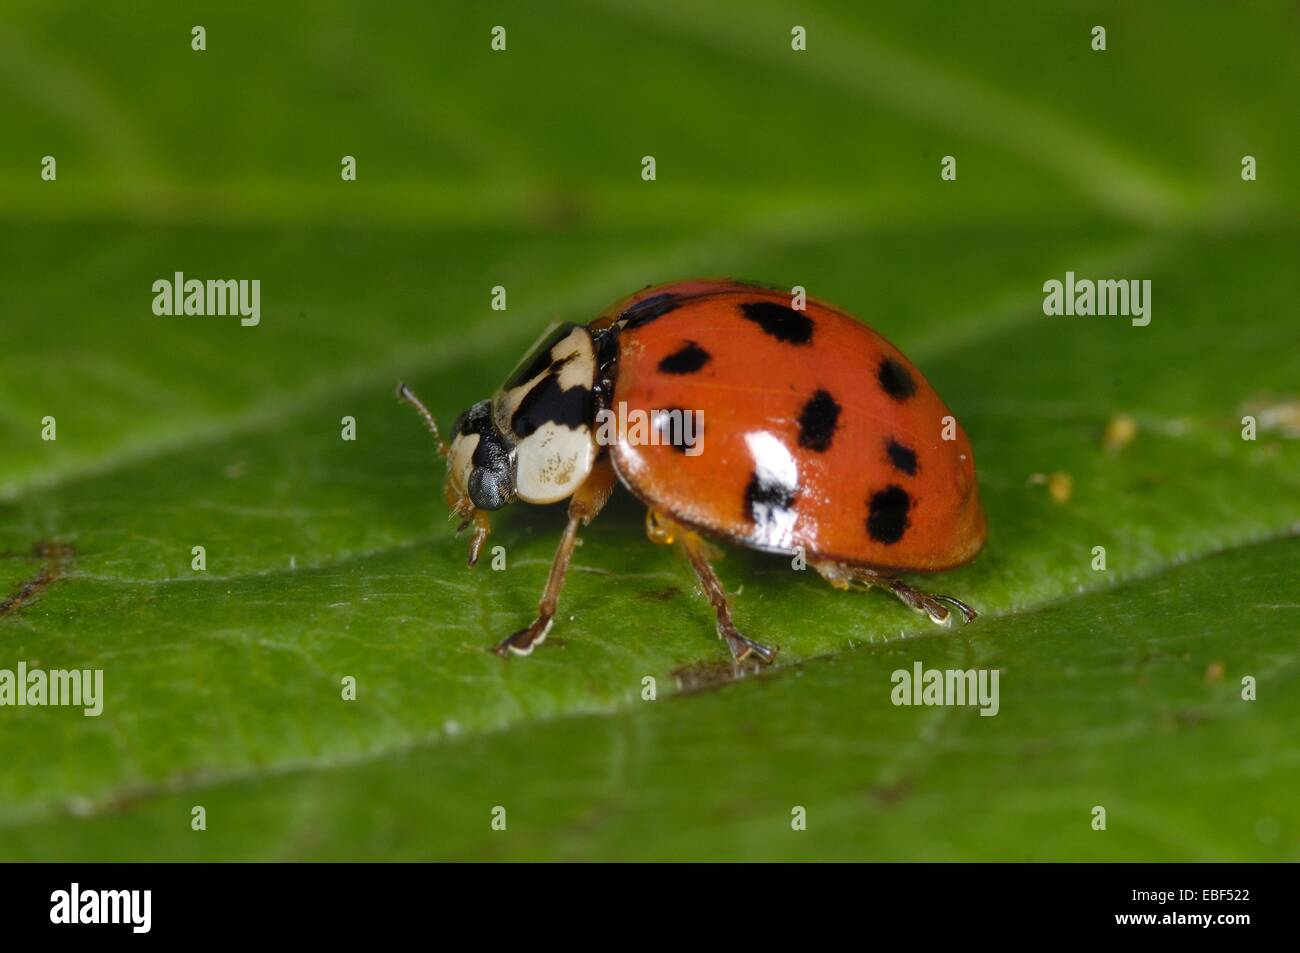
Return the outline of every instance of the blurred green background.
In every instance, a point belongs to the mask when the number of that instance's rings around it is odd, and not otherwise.
[[[0,11],[0,609],[0,667],[103,668],[107,699],[99,719],[65,708],[0,708],[0,859],[1300,859],[1297,530],[1299,525],[1300,10],[1292,3],[617,2],[89,4],[8,0]],[[674,553],[644,542],[639,509],[624,495],[585,535],[551,640],[530,659],[501,661],[485,649],[530,618],[564,517],[557,508],[505,511],[493,523],[510,568],[468,570],[436,491],[442,473],[420,424],[391,394],[405,376],[444,421],[493,389],[547,321],[584,320],[643,284],[702,275],[731,275],[805,287],[875,325],[919,364],[971,433],[990,522],[990,546],[971,567],[917,583],[964,597],[984,613],[974,625],[944,634],[881,595],[841,595],[778,560],[735,551],[720,567],[742,629],[783,649],[774,669],[730,680],[708,607]],[[890,705],[890,672],[913,665],[1001,670],[1001,714]],[[1041,284],[1065,274],[1153,281],[1153,322],[1043,316]],[[153,316],[151,284],[173,274],[261,279],[263,320]],[[1120,416],[1137,424],[1132,443],[1107,449],[1106,426]],[[1257,441],[1240,439],[1245,413],[1262,421]],[[508,311],[489,310],[492,286],[508,288]],[[957,181],[940,181],[942,156],[957,157]],[[1242,156],[1257,157],[1258,181],[1242,182]],[[192,546],[206,547],[207,572],[190,570]],[[342,156],[356,156],[357,181],[340,180]],[[357,441],[340,440],[342,416],[357,418]],[[643,155],[657,158],[657,181],[641,181]],[[493,26],[506,27],[507,51],[489,49]],[[342,677],[357,678],[357,700],[340,700]],[[1096,24],[1107,27],[1107,51],[1089,48]],[[507,831],[489,828],[494,806],[507,808]],[[807,28],[807,51],[791,50],[793,26]],[[1257,679],[1258,700],[1241,700],[1242,677]],[[40,178],[44,155],[57,158],[57,181]],[[192,26],[205,26],[207,50],[191,50]],[[43,417],[56,417],[58,440],[41,440]],[[193,806],[206,807],[207,830],[191,830]]]

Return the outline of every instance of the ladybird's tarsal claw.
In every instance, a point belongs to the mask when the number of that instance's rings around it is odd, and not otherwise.
[[[569,519],[557,550],[535,620],[526,628],[514,633],[499,643],[494,650],[498,655],[527,655],[545,639],[551,628],[556,612],[566,573],[578,541],[577,531],[584,517],[571,503]],[[483,522],[483,534],[486,538],[486,513]]]
[[[956,608],[968,624],[977,617],[976,611],[962,601],[950,596],[927,594],[912,588],[901,580],[864,567],[831,562],[813,563],[819,573],[836,588],[883,588],[891,592],[904,604],[915,611],[925,615],[935,624],[949,626],[953,623],[953,615],[948,606]]]
[[[952,605],[962,613],[965,623],[969,623],[973,621],[977,618],[978,614],[974,609],[960,600],[950,596],[945,595],[933,594],[929,598],[939,601],[946,602]]]
[[[920,592],[908,586],[900,580],[895,579],[888,582],[888,588],[906,605],[918,612],[925,614],[935,623],[946,627],[952,624],[952,614],[945,602],[958,609],[966,622],[972,621],[978,614],[964,603],[950,596],[932,595]]]
[[[718,635],[726,642],[736,663],[747,661],[753,655],[761,664],[769,664],[775,659],[777,651],[750,639],[741,633],[734,624],[725,590],[709,562],[709,547],[700,537],[686,530],[680,538],[683,549],[696,575],[704,594],[715,609]]]
[[[947,608],[940,605],[935,605],[924,610],[926,614],[934,624],[940,625],[946,628],[951,627],[952,621],[952,614]]]
[[[513,634],[496,645],[494,649],[495,653],[502,656],[513,655],[528,656],[535,647],[543,642],[548,634],[553,623],[553,618],[543,618],[539,617],[528,627]]]
[[[748,661],[753,656],[763,665],[770,664],[775,658],[779,650],[770,648],[745,636],[732,626],[728,629],[724,629],[723,623],[719,620],[718,627],[719,637],[726,641],[736,663]]]

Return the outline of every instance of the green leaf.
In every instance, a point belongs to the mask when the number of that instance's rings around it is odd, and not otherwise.
[[[861,13],[854,4],[812,4],[807,54],[789,51],[789,14],[759,4],[501,4],[490,13],[335,7],[129,12],[22,4],[0,42],[0,104],[10,145],[0,164],[0,668],[103,669],[105,708],[0,707],[0,859],[484,858],[1298,859],[1296,621],[1300,474],[1294,262],[1300,249],[1294,110],[1300,55],[1283,6],[1236,14],[1163,3],[1112,15],[1108,53],[1088,50],[1088,24],[1067,12],[995,17],[942,5]],[[583,536],[552,636],[530,659],[499,660],[486,649],[532,616],[563,521],[562,509],[513,507],[493,519],[508,569],[469,568],[440,501],[441,468],[419,420],[391,394],[405,377],[444,422],[492,390],[543,326],[556,317],[579,321],[648,282],[719,273],[805,287],[869,320],[921,366],[972,435],[990,527],[989,547],[970,567],[913,582],[972,602],[982,618],[946,633],[881,594],[840,594],[783,560],[735,550],[718,566],[743,630],[782,649],[775,668],[735,680],[688,567],[644,538],[641,509],[623,493]],[[174,274],[261,279],[263,322],[151,315],[152,281]],[[1153,322],[1043,315],[1042,283],[1065,274],[1152,280]],[[894,706],[890,676],[914,665],[999,670],[1000,711]],[[510,51],[491,55],[487,31],[506,22]],[[207,23],[209,52],[189,51],[189,26]],[[1244,153],[1260,155],[1260,181],[1239,179]],[[338,181],[341,155],[358,156],[358,182]],[[1136,425],[1131,443],[1106,442],[1118,419]],[[958,181],[940,182],[939,157],[958,156]],[[639,180],[641,155],[656,154],[660,180]],[[56,183],[36,174],[43,154],[59,157]],[[490,288],[508,287],[508,311],[489,310]],[[207,808],[207,831],[190,830],[192,806]],[[1241,439],[1245,414],[1261,422],[1257,440]],[[807,808],[807,831],[790,830],[793,807]],[[342,417],[357,419],[357,441],[340,439]],[[507,808],[507,832],[489,826],[496,805]],[[57,441],[41,440],[43,417],[57,419]]]

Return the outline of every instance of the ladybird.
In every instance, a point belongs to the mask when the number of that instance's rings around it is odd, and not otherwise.
[[[517,500],[540,504],[568,500],[568,518],[534,622],[497,644],[497,653],[527,655],[544,640],[551,628],[580,527],[593,521],[619,482],[647,506],[647,533],[652,541],[679,545],[716,613],[717,630],[736,660],[772,661],[776,651],[740,633],[732,620],[727,594],[712,566],[713,539],[774,554],[799,555],[837,589],[882,588],[938,624],[950,624],[954,608],[969,622],[977,613],[959,599],[920,592],[897,578],[897,572],[933,572],[966,564],[978,554],[987,538],[970,440],[918,369],[882,336],[842,310],[810,299],[798,310],[784,290],[731,280],[695,280],[646,288],[611,307],[589,324],[563,323],[549,328],[493,396],[460,414],[445,445],[432,415],[409,388],[399,384],[398,395],[422,415],[447,463],[444,495],[462,530],[473,526],[468,563],[474,565],[489,533],[488,513]]]

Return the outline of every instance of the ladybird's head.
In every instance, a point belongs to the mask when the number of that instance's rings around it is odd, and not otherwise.
[[[474,565],[490,531],[488,512],[502,507],[515,498],[515,447],[503,438],[492,423],[491,402],[482,400],[460,415],[455,424],[450,447],[443,441],[435,419],[419,398],[404,384],[398,384],[397,396],[415,408],[424,419],[437,444],[439,453],[448,463],[444,494],[453,516],[461,518],[460,531],[474,525],[474,532],[469,547],[469,564]]]
[[[476,509],[487,511],[500,509],[515,499],[517,494],[516,475],[517,457],[515,443],[500,432],[493,421],[492,401],[484,400],[473,405],[458,417],[453,429],[451,442],[447,455],[447,496],[453,507],[465,516],[470,507],[465,505],[466,500]]]
[[[443,443],[433,416],[408,387],[399,384],[397,395],[421,413],[447,463],[444,493],[453,515],[462,519],[462,527],[476,526],[469,557],[472,565],[488,534],[488,514],[518,499],[541,505],[569,498],[591,473],[598,452],[593,430],[597,361],[593,337],[585,326],[558,323],[547,330],[491,399],[477,402],[458,417],[452,429],[450,446]]]
[[[598,452],[593,431],[597,362],[593,337],[586,326],[558,323],[551,326],[529,350],[490,401],[478,402],[458,420],[456,440],[449,454],[449,479],[458,481],[479,509],[496,509],[517,498],[529,503],[546,504],[569,498],[590,474]]]
[[[591,426],[596,359],[591,335],[584,326],[556,323],[546,330],[491,399],[475,403],[456,420],[447,457],[447,496],[454,509],[465,510],[464,499],[480,511],[498,510],[518,498],[531,503],[550,503],[569,497],[589,474],[596,455]]]

